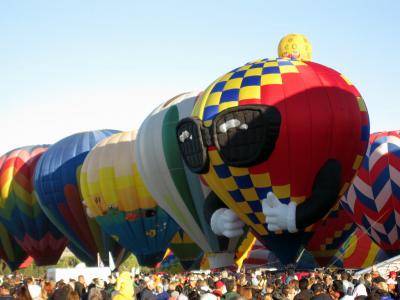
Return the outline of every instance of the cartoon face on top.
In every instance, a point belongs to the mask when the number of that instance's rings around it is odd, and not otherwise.
[[[188,168],[193,172],[201,174],[216,195],[261,237],[272,231],[276,233],[304,231],[310,230],[310,226],[325,216],[347,189],[359,166],[365,153],[369,135],[369,121],[367,109],[361,96],[353,84],[337,71],[316,63],[279,58],[258,60],[235,69],[213,82],[199,98],[193,110],[192,117],[181,120],[177,127],[177,136],[182,156]],[[215,212],[211,219],[212,230],[214,218],[228,222],[229,217]],[[236,230],[235,219],[231,223],[216,230],[222,232],[227,229]]]

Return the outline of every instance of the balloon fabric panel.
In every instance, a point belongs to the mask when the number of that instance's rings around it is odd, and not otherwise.
[[[66,246],[68,241],[48,219],[40,207],[35,196],[34,191],[33,177],[36,165],[40,157],[47,150],[48,146],[30,146],[19,148],[11,151],[4,155],[0,165],[0,185],[2,191],[0,201],[2,208],[0,211],[0,220],[6,227],[23,249],[27,253],[35,259],[37,265],[47,265],[56,264]]]
[[[372,240],[385,251],[393,255],[400,253],[400,241],[398,216],[400,195],[400,131],[372,133],[369,139],[369,146],[361,167],[347,193],[341,200],[343,205],[360,228],[369,235]]]
[[[82,167],[80,182],[82,193],[88,214],[96,219],[102,229],[117,240],[123,246],[134,254],[141,265],[153,266],[161,260],[172,238],[178,229],[176,223],[159,207],[151,196],[143,182],[137,169],[135,156],[136,130],[113,135],[97,144],[87,156]]]
[[[122,249],[104,233],[99,228],[94,220],[88,220],[82,205],[82,201],[78,185],[78,180],[81,166],[87,154],[95,144],[104,138],[118,132],[114,130],[99,130],[101,131],[86,132],[75,134],[65,138],[54,144],[41,158],[36,169],[35,176],[35,188],[42,208],[52,222],[57,226],[60,231],[64,233],[75,246],[80,249],[80,256],[86,254],[85,262],[91,265],[97,264],[97,252],[99,252],[101,257],[104,262],[108,263],[108,250],[115,254]]]

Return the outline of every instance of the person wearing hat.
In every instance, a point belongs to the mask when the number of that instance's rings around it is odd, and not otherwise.
[[[226,292],[226,288],[223,282],[222,281],[218,281],[216,282],[215,283],[215,288],[213,292],[213,294],[217,296],[217,298],[221,299],[222,297]]]

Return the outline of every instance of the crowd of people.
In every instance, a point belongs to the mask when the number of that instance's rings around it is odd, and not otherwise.
[[[346,271],[302,272],[296,272],[290,269],[284,272],[252,271],[236,273],[225,270],[219,272],[170,274],[164,273],[131,275],[128,271],[110,276],[107,281],[97,278],[93,279],[88,285],[82,275],[77,280],[71,279],[67,282],[61,280],[56,283],[44,280],[31,278],[24,278],[20,274],[1,277],[0,300],[18,299],[23,300],[153,300],[364,300],[395,300],[400,299],[400,278],[396,272],[391,272],[386,280],[377,270],[356,278]]]

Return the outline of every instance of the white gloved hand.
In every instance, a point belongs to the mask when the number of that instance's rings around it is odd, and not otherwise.
[[[231,209],[225,208],[220,208],[213,213],[211,219],[211,228],[213,232],[217,235],[222,235],[227,237],[232,238],[240,236],[244,233],[243,228],[245,224]]]
[[[263,212],[266,217],[266,222],[268,225],[268,230],[271,231],[286,230],[292,233],[297,232],[296,223],[296,203],[291,202],[287,205],[281,203],[274,193],[270,192],[267,195],[266,199],[262,200],[262,206]]]

